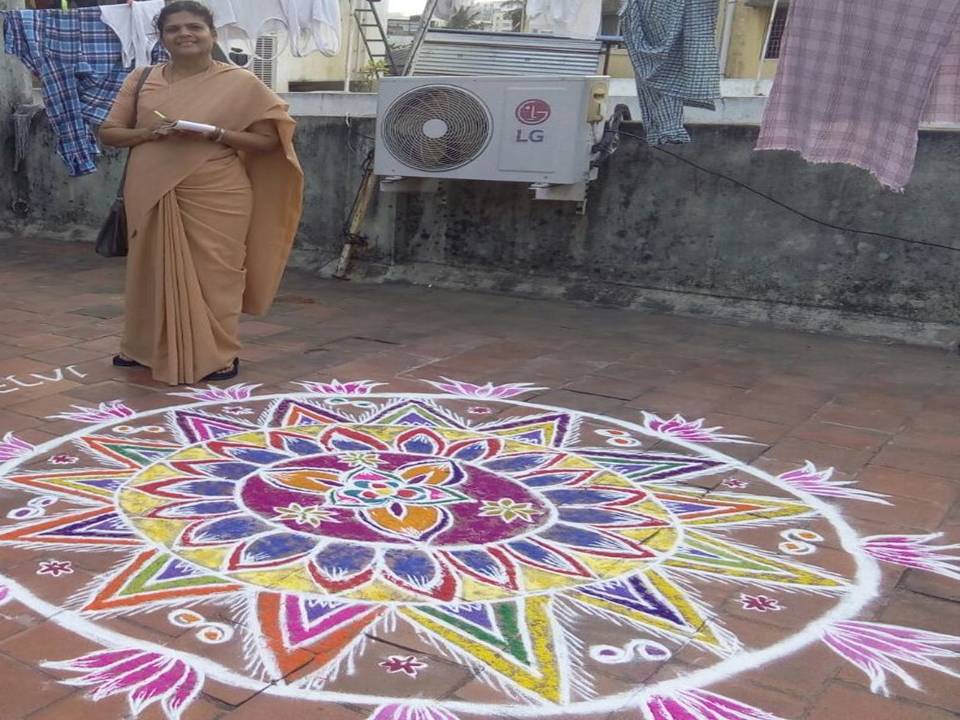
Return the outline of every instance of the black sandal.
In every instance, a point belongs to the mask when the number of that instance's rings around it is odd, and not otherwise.
[[[129,368],[140,367],[144,367],[142,364],[132,359],[126,357],[121,354],[116,354],[112,360],[112,364],[117,367]]]
[[[216,382],[223,381],[235,378],[239,372],[239,359],[235,357],[231,368],[214,372],[204,377],[201,381],[208,382]]]

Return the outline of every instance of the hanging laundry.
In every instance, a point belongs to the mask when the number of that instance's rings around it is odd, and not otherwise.
[[[210,9],[213,16],[215,28],[218,34],[217,44],[223,52],[224,61],[230,61],[231,49],[228,28],[237,22],[232,0],[197,0]],[[252,55],[247,55],[252,60]]]
[[[717,0],[627,0],[622,12],[622,35],[636,74],[639,103],[648,144],[688,143],[692,139],[683,125],[683,112],[685,105],[715,110],[714,100],[720,97],[720,77],[715,38],[718,11]]]
[[[467,0],[438,0],[432,17],[439,20],[447,21],[461,9],[470,6]]]
[[[334,56],[339,53],[341,45],[341,21],[339,0],[205,0],[205,4],[212,10],[219,37],[219,44],[228,56],[235,48],[248,57],[250,62],[259,55],[256,39],[265,34],[279,35],[282,39],[272,56],[278,56],[288,48],[295,57],[304,57],[317,51],[327,56]]]
[[[24,10],[10,11],[4,14],[4,47],[6,53],[16,56],[40,81],[42,97],[49,121],[57,138],[57,152],[65,164],[71,177],[94,173],[100,152],[94,129],[105,119],[128,72],[123,66],[121,42],[114,32],[102,21],[99,6],[68,11],[54,10]],[[165,57],[165,53],[159,45],[153,60],[158,61]]]
[[[232,0],[200,0],[200,2],[209,8],[213,14],[215,27],[219,29],[228,25],[236,23],[236,15],[234,9]]]
[[[113,5],[105,5],[100,7],[102,20],[114,31],[121,41],[124,66],[144,67],[151,64],[153,50],[159,39],[154,24],[156,17],[165,5],[164,0],[145,0],[131,4]]]
[[[818,163],[848,163],[869,171],[884,186],[900,192],[909,180],[915,163],[919,124],[935,76],[960,18],[960,0],[872,0],[868,2],[838,2],[834,0],[793,0],[788,17],[785,40],[775,81],[763,118],[757,150],[796,150],[808,161]]]
[[[960,123],[960,26],[954,32],[945,52],[938,72],[935,78],[921,119],[926,122],[943,123]]]
[[[584,39],[595,39],[599,33],[602,17],[602,5],[595,0],[528,0],[527,11],[531,31],[551,34],[557,36]]]
[[[269,60],[285,51],[289,44],[289,34],[280,0],[231,0],[234,22],[217,29],[221,39],[221,47],[241,50],[251,64],[255,58]],[[267,34],[275,34],[281,37],[271,57],[262,57],[257,46],[258,37]]]
[[[318,51],[327,57],[336,55],[340,52],[341,38],[341,21],[339,0],[281,0],[282,9],[287,22],[291,40],[291,51],[295,57],[304,57]]]

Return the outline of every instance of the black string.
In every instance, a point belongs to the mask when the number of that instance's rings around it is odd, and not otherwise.
[[[960,252],[960,247],[951,246],[923,240],[912,239],[890,234],[858,229],[834,224],[812,216],[752,187],[741,181],[717,171],[702,166],[682,156],[658,146],[649,147],[708,174],[718,177],[734,184],[774,204],[807,220],[832,229],[844,232],[859,234],[894,240],[909,244],[913,244]],[[645,142],[645,137],[621,130],[620,134]]]

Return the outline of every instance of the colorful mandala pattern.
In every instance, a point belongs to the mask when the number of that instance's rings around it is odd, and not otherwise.
[[[637,707],[644,717],[689,717],[651,710],[671,701],[683,709],[714,701],[701,688],[819,639],[818,630],[852,618],[876,593],[877,566],[840,515],[809,493],[684,438],[712,441],[712,430],[676,419],[640,425],[518,401],[490,386],[457,385],[452,392],[416,396],[373,392],[371,382],[300,394],[254,397],[247,392],[139,415],[124,413],[45,446],[24,452],[3,466],[3,507],[12,508],[0,530],[0,543],[77,570],[33,588],[8,580],[9,592],[109,649],[52,666],[85,674],[75,684],[122,675],[125,668],[150,667],[155,674],[137,677],[137,709],[158,701],[171,719],[179,716],[206,678],[278,695],[370,706],[376,719],[428,700],[438,716],[507,714],[533,717]],[[804,597],[807,616],[793,629],[771,630],[768,645],[745,650],[738,632],[744,614],[792,608],[787,596]],[[468,668],[484,702],[464,693],[438,702],[419,686],[437,656]],[[112,623],[119,616],[167,616],[178,640],[164,646]],[[83,570],[94,553],[115,552],[116,564],[105,575]],[[383,693],[374,679],[391,674],[401,677],[404,695]],[[685,695],[663,700],[682,676]],[[610,664],[629,664],[630,673],[609,675]],[[235,649],[211,656],[203,647],[213,644]],[[702,717],[764,717],[716,713]],[[490,413],[476,413],[478,397]],[[57,458],[85,458],[67,466]]]

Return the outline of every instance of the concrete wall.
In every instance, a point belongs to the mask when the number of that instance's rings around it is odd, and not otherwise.
[[[400,206],[395,250],[398,267],[391,276],[424,280],[434,275],[501,291],[553,295],[599,303],[767,320],[824,330],[834,329],[952,346],[960,335],[960,253],[840,232],[803,219],[733,185],[628,138],[593,188],[585,217],[577,215],[571,206],[532,201],[521,188],[489,183],[449,184],[440,195],[406,198]],[[960,247],[955,198],[960,191],[960,134],[923,132],[916,174],[905,194],[885,192],[862,171],[842,166],[808,165],[791,153],[754,153],[757,128],[735,127],[696,127],[696,144],[669,150],[703,166],[732,176],[829,223]]]
[[[843,233],[803,219],[724,180],[699,171],[628,137],[592,189],[585,216],[569,205],[531,200],[525,186],[475,182],[443,183],[436,195],[382,196],[369,227],[372,244],[357,266],[357,279],[394,280],[570,299],[623,307],[649,308],[876,336],[947,346],[960,340],[960,254],[881,238]],[[669,150],[703,166],[730,175],[827,222],[959,247],[956,198],[960,195],[960,132],[922,132],[916,173],[904,195],[884,191],[862,171],[849,167],[808,165],[790,153],[754,153],[756,127],[694,126],[695,144]],[[371,119],[301,117],[297,143],[307,175],[306,210],[293,262],[329,274],[342,244],[341,230],[348,213],[373,124]],[[111,156],[97,175],[69,181],[53,152],[52,134],[42,123],[21,176],[0,171],[0,227],[14,225],[19,231],[68,238],[91,238],[110,203],[120,172],[119,156]],[[8,209],[15,187],[28,188],[28,217],[15,219]]]

